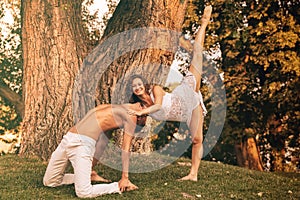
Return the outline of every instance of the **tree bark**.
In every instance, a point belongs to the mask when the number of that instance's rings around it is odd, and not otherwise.
[[[116,40],[117,46],[106,48],[115,50],[122,49],[126,46],[132,49],[119,57],[115,57],[113,61],[105,71],[99,81],[96,98],[97,104],[102,103],[124,103],[128,102],[127,95],[125,89],[127,77],[133,74],[141,74],[151,83],[160,84],[164,84],[170,69],[171,64],[178,46],[179,36],[181,32],[187,4],[187,0],[147,0],[141,1],[121,0],[112,17],[109,21],[103,36],[102,41],[106,41],[116,34],[127,33],[125,38],[120,37]],[[144,48],[137,48],[144,45]]]
[[[235,146],[235,150],[237,158],[237,162],[239,166],[260,171],[263,171],[263,169],[260,156],[259,153],[258,147],[257,147],[255,139],[252,137],[248,137],[250,138],[245,138],[240,144],[236,144]]]
[[[25,111],[22,126],[22,140],[21,144],[20,155],[33,155],[46,160],[55,149],[63,136],[69,128],[73,125],[72,106],[72,89],[75,77],[78,71],[84,57],[88,49],[85,40],[85,34],[82,28],[81,19],[81,1],[65,0],[61,1],[53,0],[22,0],[22,38],[24,69],[23,92],[23,96],[25,104]]]

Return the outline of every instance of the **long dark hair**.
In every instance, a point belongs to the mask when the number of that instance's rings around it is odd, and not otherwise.
[[[134,103],[138,102],[142,103],[142,102],[139,97],[134,94],[132,90],[132,84],[133,80],[137,78],[141,79],[145,87],[145,91],[149,94],[150,94],[151,85],[148,82],[144,77],[138,74],[135,74],[131,76],[128,81],[126,92],[129,96],[129,103]]]

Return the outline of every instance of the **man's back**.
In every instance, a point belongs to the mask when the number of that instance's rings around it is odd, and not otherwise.
[[[92,109],[85,115],[83,119],[78,122],[75,126],[70,129],[70,132],[77,133],[88,136],[96,140],[98,139],[100,133],[103,132],[123,127],[125,125],[131,127],[135,126],[136,120],[136,116],[128,115],[127,112],[127,108],[129,107],[133,109],[142,109],[138,104],[126,104],[120,105],[104,104],[102,104],[93,109]]]

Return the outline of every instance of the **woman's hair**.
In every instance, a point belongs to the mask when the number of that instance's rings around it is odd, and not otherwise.
[[[129,103],[134,103],[138,102],[142,103],[142,102],[139,98],[139,97],[134,94],[132,88],[132,84],[133,80],[137,78],[141,79],[145,87],[145,91],[149,94],[150,94],[150,88],[151,88],[150,84],[148,84],[147,80],[142,76],[137,74],[133,74],[135,75],[132,75],[129,79],[127,86],[126,92],[129,96]]]

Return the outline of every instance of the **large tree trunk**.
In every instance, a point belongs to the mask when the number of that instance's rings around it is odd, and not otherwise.
[[[76,121],[83,117],[88,110],[92,108],[97,104],[110,103],[115,104],[128,103],[129,94],[126,94],[126,88],[128,77],[133,74],[141,74],[151,83],[160,84],[164,84],[170,69],[171,64],[178,46],[179,37],[181,33],[183,23],[187,4],[187,0],[145,0],[141,1],[121,0],[108,23],[100,43],[98,47],[93,50],[85,60],[83,66],[76,82],[76,87],[74,96],[76,105],[74,105]],[[145,138],[133,140],[137,143],[132,146],[138,146],[142,148],[151,146],[145,143],[151,142]],[[134,148],[139,152],[144,152],[149,150]],[[122,137],[122,133],[116,137]]]
[[[243,140],[240,144],[236,144],[235,146],[235,150],[237,158],[237,162],[239,166],[254,170],[263,171],[263,169],[261,159],[259,153],[259,152],[255,139],[252,137],[247,137],[243,139]]]
[[[87,44],[84,40],[85,33],[82,31],[81,16],[81,5],[82,1],[64,0],[60,1],[56,0],[22,0],[22,38],[24,69],[23,95],[25,104],[25,111],[22,126],[22,139],[20,155],[33,155],[46,160],[57,146],[65,132],[73,125],[72,104],[72,90],[75,76],[87,51]]]
[[[144,75],[147,80],[160,84],[166,80],[177,46],[187,4],[187,0],[145,0],[141,1],[121,0],[107,25],[106,29],[98,47],[93,50],[87,57],[84,62],[81,71],[76,80],[76,87],[74,93],[74,103],[76,121],[83,117],[87,111],[95,106],[95,96],[96,98],[96,104],[109,103],[121,103],[128,102],[126,98],[125,91],[126,77],[133,73],[139,73]]]
[[[122,0],[119,4],[108,24],[104,34],[103,40],[107,41],[111,36],[122,32],[126,32],[126,38],[121,38],[117,43],[116,49],[123,49],[125,45],[133,49],[118,58],[117,56],[101,78],[99,83],[97,101],[99,103],[104,102],[121,103],[128,102],[128,94],[125,94],[126,78],[132,74],[141,74],[151,83],[164,84],[170,69],[170,66],[178,46],[179,36],[181,33],[187,4],[187,0],[146,0],[140,1]],[[131,12],[127,12],[130,8]]]

